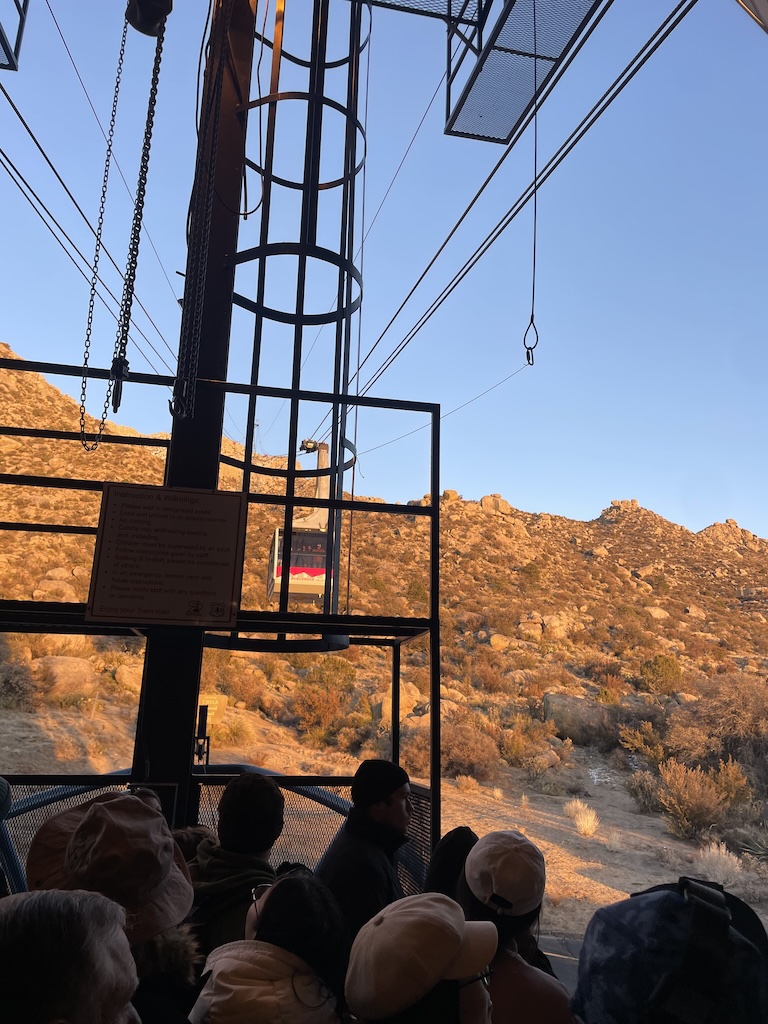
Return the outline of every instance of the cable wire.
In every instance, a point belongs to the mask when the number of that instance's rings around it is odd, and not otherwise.
[[[699,0],[682,0],[650,38],[646,42],[547,163],[538,176],[538,187],[543,184],[608,108],[695,5]],[[501,235],[534,195],[533,181],[524,191],[446,286],[396,347],[374,373],[359,393],[364,396],[386,371],[480,259]],[[369,353],[370,355],[404,306],[404,301]],[[409,294],[408,299],[425,275],[426,270]],[[476,195],[469,207],[477,200]]]
[[[76,63],[54,13],[48,0],[46,0],[46,5],[63,44],[86,99],[106,143],[107,135],[92,101]],[[178,297],[173,287],[172,283],[148,229],[145,224],[144,232],[171,291],[175,302],[178,302]],[[113,159],[121,179],[132,202],[135,202],[135,198],[114,154]]]

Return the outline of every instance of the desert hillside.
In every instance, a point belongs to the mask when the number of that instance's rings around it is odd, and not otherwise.
[[[553,870],[549,907],[564,933],[580,930],[591,906],[684,871],[705,854],[757,901],[767,898],[764,863],[768,853],[765,813],[768,783],[768,543],[728,520],[694,534],[627,499],[614,500],[588,523],[515,509],[499,494],[471,503],[449,488],[440,495],[443,761],[445,827],[464,822],[483,832],[504,822],[523,827],[544,846]],[[337,655],[206,652],[202,691],[226,707],[212,726],[212,757],[219,761],[241,760],[288,772],[347,774],[359,758],[387,751],[389,659],[378,649],[356,647]],[[130,764],[143,650],[141,639],[6,634],[0,640],[1,772],[105,771]],[[418,516],[355,515],[351,544],[349,590],[351,613],[424,614],[428,599],[425,530]],[[91,538],[5,532],[0,559],[0,598],[82,602],[87,596],[93,553]],[[78,442],[0,435],[2,473],[160,484],[165,453],[161,443],[135,450],[105,445],[87,454]],[[38,375],[0,371],[0,424],[77,430],[78,406]],[[0,514],[5,521],[97,524],[99,492],[2,485]],[[427,647],[415,641],[404,650],[402,700],[403,762],[416,779],[426,774],[429,672]],[[278,507],[260,506],[260,517],[249,527],[243,589],[245,608],[267,608],[264,582],[269,538],[278,520]],[[238,487],[238,470],[223,466],[220,487]],[[596,826],[572,802],[575,798],[601,819]],[[132,433],[108,423],[107,431]]]

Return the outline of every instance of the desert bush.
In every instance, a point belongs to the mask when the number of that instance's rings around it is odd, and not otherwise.
[[[627,750],[644,758],[657,768],[664,759],[665,755],[664,743],[659,735],[655,731],[652,723],[648,721],[641,721],[639,728],[631,728],[627,726],[619,726],[620,745]]]
[[[499,752],[497,744],[487,733],[470,724],[458,723],[446,723],[442,730],[441,753],[442,771],[445,776],[454,777],[460,774],[472,776],[482,782],[494,780],[498,772]]]
[[[29,711],[33,709],[35,690],[35,684],[29,668],[26,664],[10,662],[1,662],[0,667],[0,708],[4,709]]]
[[[523,714],[516,714],[508,724],[508,728],[503,731],[500,745],[502,757],[513,767],[523,767],[534,758],[549,748],[548,737],[554,735],[556,730],[553,721],[543,722]]]
[[[243,702],[251,711],[261,708],[264,695],[264,686],[260,679],[252,674],[241,673],[226,677],[219,685],[221,691],[231,698],[232,703]]]
[[[667,813],[672,831],[683,838],[694,838],[709,829],[723,823],[728,809],[727,797],[711,774],[699,767],[689,768],[672,758],[660,766],[661,783],[658,792],[659,801]]]
[[[659,800],[659,779],[648,771],[639,771],[632,774],[626,783],[626,789],[644,813],[657,813],[663,808]]]
[[[713,840],[705,844],[693,857],[692,874],[697,877],[720,883],[727,888],[731,886],[738,881],[743,873],[742,865],[739,857],[731,852],[724,843]]]
[[[224,721],[211,726],[209,730],[210,738],[212,743],[229,746],[244,746],[253,742],[253,732],[248,722],[243,718],[232,716],[226,716]]]
[[[470,793],[479,791],[480,787],[480,784],[476,778],[472,776],[458,774],[455,778],[457,789],[462,792]]]
[[[430,741],[426,730],[420,729],[402,729],[401,734],[401,740],[400,751],[401,763],[411,777],[428,778],[430,766]]]
[[[579,835],[589,837],[596,833],[600,824],[600,819],[596,811],[582,800],[578,799],[573,799],[565,803],[563,809],[564,813],[572,820]]]
[[[643,662],[640,667],[640,676],[643,683],[648,690],[653,693],[670,694],[680,689],[682,678],[682,671],[677,659],[669,655],[657,654],[652,658]]]
[[[303,680],[297,683],[292,702],[299,728],[308,734],[321,745],[329,745],[345,725],[356,704],[354,681],[356,673],[355,668],[343,659],[329,655],[311,669]]]
[[[768,794],[768,678],[745,672],[732,672],[702,681],[700,687],[700,700],[675,710],[670,727],[669,743],[679,749],[682,760],[687,752],[686,747],[695,752],[694,758],[712,767],[730,756],[746,770],[759,795],[764,799]]]

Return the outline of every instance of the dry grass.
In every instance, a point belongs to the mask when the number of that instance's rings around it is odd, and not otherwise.
[[[741,879],[743,872],[742,864],[740,858],[727,849],[724,843],[713,840],[703,846],[696,854],[693,859],[692,872],[695,876],[719,883],[728,888]]]
[[[580,799],[573,799],[565,803],[563,809],[564,813],[572,820],[579,835],[589,837],[595,835],[600,825],[600,818],[596,811]]]
[[[459,774],[455,778],[457,789],[461,792],[468,793],[477,792],[480,788],[480,784],[477,779],[472,776]]]
[[[502,788],[497,786],[492,788],[490,792],[493,799],[497,801],[501,801],[504,797],[504,793]]]

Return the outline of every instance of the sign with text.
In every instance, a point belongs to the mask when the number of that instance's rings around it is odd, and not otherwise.
[[[244,493],[106,483],[102,501],[86,620],[133,624],[167,624],[230,628],[236,624],[242,580],[243,550],[248,499]]]

